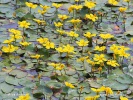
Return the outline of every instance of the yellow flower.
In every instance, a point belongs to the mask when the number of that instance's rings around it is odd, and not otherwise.
[[[57,49],[55,50],[61,53],[63,53],[64,52],[63,47],[54,48]]]
[[[128,98],[121,96],[120,95],[120,100],[128,100]]]
[[[76,60],[79,61],[83,62],[90,57],[87,56],[85,57],[81,57]]]
[[[113,67],[119,66],[119,64],[115,61],[117,60],[108,60],[107,63],[107,65],[109,65]]]
[[[5,39],[3,43],[7,44],[11,44],[14,40],[13,38],[7,40],[6,41]]]
[[[21,39],[23,37],[20,35],[10,34],[11,39],[14,41],[16,39]]]
[[[53,67],[55,68],[60,64],[56,63],[48,63],[48,65]]]
[[[91,64],[93,67],[95,64],[95,62],[90,60],[90,59],[85,60],[87,61],[87,63]]]
[[[95,96],[90,96],[85,98],[84,100],[96,100],[101,96],[97,95]]]
[[[74,53],[74,47],[69,44],[65,45],[61,46],[63,47],[54,48],[57,49],[55,50],[61,53],[69,53],[67,54],[72,53]]]
[[[71,24],[76,24],[81,22],[81,20],[79,19],[72,19],[69,21],[67,21],[73,23]]]
[[[48,63],[48,65],[52,66],[57,70],[61,70],[66,66],[64,64],[60,63]]]
[[[38,59],[44,55],[35,54],[37,55],[35,55],[29,56],[32,58]]]
[[[75,88],[74,85],[68,82],[65,82],[65,85],[70,88]]]
[[[103,90],[99,88],[98,89],[92,88],[90,89],[95,92],[96,92],[97,96],[99,93],[100,92],[104,91]]]
[[[87,32],[87,33],[83,35],[87,38],[91,38],[97,35],[95,34],[93,34],[89,32]]]
[[[115,44],[114,44],[110,46],[110,51],[111,49],[114,53],[116,50],[118,51],[119,46],[118,46]]]
[[[19,43],[23,46],[27,46],[31,44],[31,43],[24,41],[25,42],[21,42]]]
[[[26,95],[22,95],[17,98],[16,100],[30,100],[30,95],[27,93]]]
[[[2,51],[6,53],[11,53],[17,50],[19,48],[12,45],[7,45],[9,46],[4,46],[2,47]]]
[[[98,96],[99,92],[101,92],[105,90],[105,87],[103,86],[97,89],[93,88],[90,89],[93,91],[97,93]]]
[[[105,87],[105,91],[107,96],[113,94],[113,92],[111,88],[109,87]]]
[[[8,29],[10,30],[7,30],[15,35],[21,35],[21,31],[14,29]]]
[[[18,21],[19,27],[24,28],[29,28],[30,23],[26,21],[21,21],[23,22],[19,22]]]
[[[103,91],[105,91],[106,86],[105,88],[105,86],[101,86],[100,89]]]
[[[68,9],[69,12],[71,12],[75,9],[75,5],[71,5]]]
[[[96,3],[92,1],[89,1],[85,0],[85,6],[89,8],[90,9],[95,7],[96,5]]]
[[[67,53],[74,53],[74,47],[69,44],[65,45],[63,47],[64,52]]]
[[[43,24],[44,26],[45,22],[45,21],[37,19],[33,19],[34,21],[40,25]]]
[[[119,10],[122,14],[124,12],[128,9],[125,7],[120,7]]]
[[[80,36],[76,33],[72,31],[71,31],[67,33],[70,37],[77,37]]]
[[[81,5],[76,5],[73,7],[77,10],[80,10],[84,7]]]
[[[130,50],[130,48],[123,46],[119,46],[120,50],[124,50],[125,51]]]
[[[66,66],[64,64],[58,63],[57,62],[57,66],[54,68],[57,70],[61,70]]]
[[[46,5],[40,5],[40,6],[44,11],[49,9],[50,7]]]
[[[30,8],[31,8],[35,9],[37,6],[38,5],[28,2],[25,3],[27,7],[28,6]]]
[[[63,30],[55,30],[61,35],[65,34],[65,31]]]
[[[118,52],[119,56],[127,58],[131,55],[130,54],[125,52],[124,50],[119,50]]]
[[[85,17],[87,19],[89,19],[93,21],[94,22],[99,19],[98,18],[98,17],[92,14],[86,14]]]
[[[79,45],[77,46],[87,46],[89,42],[90,41],[85,41],[84,39],[80,39],[82,40],[75,42]]]
[[[80,10],[84,7],[81,5],[71,5],[68,9],[69,12],[71,12],[75,9],[76,10]]]
[[[99,36],[103,39],[109,39],[114,37],[114,36],[108,33],[106,34],[100,34]]]
[[[101,51],[103,51],[107,48],[104,46],[100,46],[102,47],[96,46],[95,46],[94,50]]]
[[[41,44],[46,43],[50,40],[47,38],[41,38],[37,39],[37,43],[38,42]]]
[[[52,42],[49,41],[43,44],[43,47],[44,45],[46,49],[54,48],[55,46],[56,45]]]
[[[108,0],[108,3],[113,5],[117,5],[119,3],[115,0]]]
[[[54,22],[54,25],[57,27],[62,27],[64,25],[60,22]]]
[[[101,55],[95,54],[93,59],[95,59],[93,60],[97,62],[97,64],[104,63],[102,62],[106,61],[106,59],[104,55],[105,54],[99,54]]]
[[[42,16],[43,15],[48,11],[46,10],[38,10],[38,14],[39,12]]]
[[[53,5],[57,10],[59,8],[64,4],[52,3],[52,7]]]
[[[69,17],[66,15],[62,15],[58,14],[58,18],[62,20],[60,21],[63,21]]]

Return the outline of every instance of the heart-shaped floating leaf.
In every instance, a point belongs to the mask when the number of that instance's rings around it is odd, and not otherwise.
[[[133,83],[133,78],[130,76],[125,74],[121,76],[116,79],[117,81],[121,83],[128,84]]]
[[[30,81],[30,80],[23,78],[24,79],[20,79],[19,82],[20,85],[31,88],[35,87],[37,85],[35,83]]]
[[[116,81],[112,81],[112,83],[107,85],[112,88],[114,90],[124,90],[128,89],[129,85],[120,83]]]
[[[28,87],[24,87],[23,89],[22,87],[22,91],[24,94],[28,93],[32,93],[32,89]]]
[[[98,82],[93,81],[89,81],[90,87],[97,88],[99,88],[103,85],[96,83]]]
[[[38,91],[40,90],[36,90],[33,92],[33,96],[36,98],[39,98],[43,96],[44,96],[43,92]]]
[[[24,72],[20,70],[14,70],[12,71],[8,74],[15,76],[15,74],[17,78],[22,78],[26,77],[28,73],[26,72]]]
[[[70,78],[68,76],[64,75],[56,77],[61,81],[64,82],[62,81],[66,81]]]
[[[14,78],[16,77],[8,76],[7,76],[5,80],[7,83],[14,85],[18,85],[18,83],[17,79]]]
[[[62,84],[58,82],[53,82],[49,81],[48,83],[47,81],[47,86],[50,87],[54,88],[55,89],[60,89],[62,86]]]
[[[68,93],[69,87],[66,87],[66,86],[62,88],[62,93],[64,93],[64,94]]]
[[[43,90],[44,88],[44,94],[51,96],[53,93],[51,89],[49,87],[45,86],[44,86]]]
[[[68,93],[68,95],[79,96],[79,95],[76,89],[73,89],[69,88]]]
[[[8,3],[12,1],[10,0],[0,0],[1,5],[3,3]]]
[[[66,74],[69,75],[74,75],[76,72],[76,70],[72,69],[69,68],[67,72],[66,70]]]
[[[5,93],[11,93],[9,92],[13,91],[14,87],[13,85],[10,85],[6,83],[2,83],[0,84],[1,90]]]
[[[5,76],[0,76],[0,83],[4,82],[5,80]]]

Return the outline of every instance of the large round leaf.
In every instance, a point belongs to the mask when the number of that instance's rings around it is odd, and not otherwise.
[[[27,72],[24,72],[20,70],[14,70],[9,73],[9,74],[15,76],[15,74],[17,78],[22,78],[27,76]]]
[[[49,81],[47,84],[48,87],[51,87],[55,89],[60,89],[62,86],[62,84],[58,82],[53,82]]]
[[[112,81],[112,83],[107,85],[112,88],[114,90],[124,90],[128,89],[129,85],[120,83],[116,81]]]
[[[18,83],[17,79],[14,78],[16,77],[8,76],[7,76],[5,80],[7,83],[14,85],[18,85]]]
[[[51,96],[53,94],[52,90],[48,87],[44,86],[44,94]]]
[[[118,82],[126,84],[130,84],[133,83],[133,78],[132,77],[125,74],[121,76],[116,79]]]
[[[1,90],[5,93],[11,93],[9,92],[13,91],[14,87],[13,85],[10,85],[6,83],[2,83],[0,84]]]

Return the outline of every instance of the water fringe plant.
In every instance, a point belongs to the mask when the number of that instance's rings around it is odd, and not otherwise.
[[[107,2],[100,2],[97,0],[76,0],[68,1],[66,0],[62,1],[54,0],[50,1],[44,0],[45,1],[37,0],[39,1],[24,2],[23,8],[18,8],[15,13],[17,17],[13,19],[19,24],[17,28],[12,28],[8,30],[9,36],[5,39],[4,39],[0,45],[1,49],[0,54],[1,59],[0,63],[2,67],[0,81],[1,88],[0,90],[0,94],[17,93],[15,92],[22,94],[19,96],[11,97],[11,99],[20,100],[53,100],[54,98],[58,100],[110,100],[114,98],[117,100],[128,100],[133,99],[132,92],[133,82],[132,71],[132,48],[132,44],[133,40],[131,31],[126,33],[128,23],[125,21],[131,20],[130,18],[132,15],[130,11],[130,7],[132,3],[130,0],[104,0]],[[20,85],[23,87],[19,89],[15,88]],[[115,32],[120,32],[116,35]],[[7,100],[7,97],[2,98]],[[34,73],[33,75],[32,70]]]

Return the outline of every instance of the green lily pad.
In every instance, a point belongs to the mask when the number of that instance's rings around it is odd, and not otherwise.
[[[89,83],[90,87],[95,88],[99,88],[103,85],[96,83],[98,82],[92,81],[87,82]]]
[[[63,82],[68,80],[70,78],[68,76],[64,75],[63,76],[59,76],[57,77],[59,80]]]
[[[52,90],[48,87],[44,86],[43,90],[44,88],[44,94],[50,96],[53,94]]]
[[[128,89],[129,85],[120,83],[116,81],[112,81],[112,83],[107,85],[112,88],[114,90],[124,90]]]
[[[125,74],[121,76],[116,79],[118,82],[125,84],[129,84],[133,83],[133,78],[132,77]]]
[[[26,72],[24,72],[20,70],[14,70],[9,73],[9,74],[17,77],[18,78],[22,78],[26,77],[28,73]]]
[[[0,83],[4,82],[5,80],[5,76],[0,76]]]
[[[46,85],[51,88],[51,87],[55,89],[60,89],[62,86],[62,84],[58,82],[53,82],[49,81]]]
[[[12,85],[10,85],[6,83],[2,83],[0,84],[1,90],[5,93],[9,93],[14,90],[14,86]]]
[[[18,85],[18,83],[17,79],[14,78],[16,77],[8,76],[7,76],[5,80],[8,84],[17,85]]]
[[[11,2],[11,0],[0,0],[0,3],[7,3]]]
[[[76,72],[76,70],[72,69],[70,69],[66,71],[66,74],[69,75],[74,75]]]

